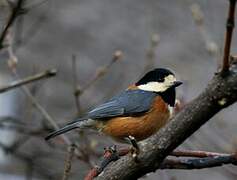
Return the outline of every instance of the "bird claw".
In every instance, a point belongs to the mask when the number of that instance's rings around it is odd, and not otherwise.
[[[139,149],[137,149],[133,147],[130,148],[130,152],[131,154],[133,159],[137,160],[137,158],[139,154]]]
[[[139,160],[137,158],[140,152],[140,149],[135,138],[132,136],[128,136],[128,139],[132,146],[130,149],[130,153],[131,153],[133,159],[136,161]]]
[[[108,147],[106,147],[104,148],[104,152],[109,151],[112,153],[118,152],[117,151],[117,146],[116,145],[112,145]]]

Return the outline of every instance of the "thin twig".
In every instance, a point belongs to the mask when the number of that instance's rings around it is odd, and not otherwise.
[[[150,40],[150,46],[146,53],[146,63],[144,68],[144,72],[143,73],[148,71],[148,70],[152,69],[155,63],[155,51],[160,41],[160,38],[158,34],[152,34]]]
[[[232,37],[233,30],[234,28],[235,10],[236,0],[228,0],[230,1],[229,8],[228,17],[226,27],[226,33],[225,37],[224,52],[223,58],[222,71],[220,72],[224,73],[228,71],[229,69],[229,62],[230,52]]]
[[[230,155],[231,154],[223,153],[210,152],[204,151],[199,151],[183,150],[177,150],[173,151],[170,155],[170,156],[174,156],[178,157],[182,156],[183,157],[198,157],[202,158],[207,157],[222,156]]]
[[[62,180],[68,180],[71,169],[73,156],[74,156],[75,146],[76,145],[70,145],[68,149],[67,157],[66,157],[64,169],[63,176]]]
[[[47,70],[43,72],[33,75],[23,79],[19,80],[13,82],[8,85],[0,87],[0,93],[2,93],[6,91],[11,90],[18,87],[23,86],[21,85],[26,85],[26,84],[34,82],[42,79],[51,77],[55,76],[57,71],[54,69],[49,69],[51,70]]]
[[[201,169],[214,167],[221,166],[226,164],[230,164],[237,165],[237,159],[235,155],[223,155],[221,156],[207,157],[203,158],[187,159],[174,159],[166,158],[161,165],[160,169],[183,169],[188,170],[197,169]]]
[[[30,10],[37,8],[38,8],[48,2],[50,0],[42,0],[42,1],[32,4],[31,5],[26,8]]]
[[[212,40],[210,33],[209,34],[204,24],[204,19],[205,21],[204,15],[201,9],[200,5],[195,2],[190,7],[190,11],[191,9],[193,19],[197,27],[204,42],[207,50],[209,53],[215,56],[217,56],[219,52],[219,48],[216,43]]]
[[[40,27],[41,29],[43,23],[45,22],[46,16],[47,15],[43,14],[39,16],[32,24],[27,27],[27,29],[26,29],[21,41],[22,41],[21,44],[17,43],[15,47],[15,52],[16,52],[20,49],[27,45],[35,36],[40,30]]]
[[[16,46],[21,46],[23,41],[22,42],[23,38],[24,26],[24,20],[25,22],[24,16],[20,16],[18,19],[18,21],[16,21],[15,30],[16,33],[17,31],[15,38],[15,42]]]
[[[82,89],[78,89],[79,96],[80,95],[82,95],[86,90],[92,86],[95,82],[106,74],[113,64],[122,58],[122,52],[118,50],[113,54],[113,57],[111,61],[106,65],[105,66],[98,69],[93,79],[86,84]]]
[[[73,82],[74,94],[76,107],[77,109],[77,113],[79,116],[80,112],[80,98],[79,100],[80,91],[77,84],[78,84],[77,68],[77,66],[76,55],[72,55],[72,68]]]
[[[9,29],[15,21],[19,15],[22,15],[24,11],[23,7],[22,7],[25,1],[26,0],[18,0],[16,4],[17,5],[11,5],[14,6],[10,8],[12,8],[12,11],[8,21],[7,22],[5,27],[2,32],[0,36],[0,48],[1,50],[4,46],[3,47],[3,42],[6,36]]]

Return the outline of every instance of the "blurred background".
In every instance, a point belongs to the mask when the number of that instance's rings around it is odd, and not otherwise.
[[[178,88],[178,98],[183,105],[198,95],[205,87],[218,68],[221,59],[228,6],[228,0],[175,0],[122,0],[118,1],[104,0],[25,0],[24,8],[28,11],[17,19],[16,23],[10,29],[6,38],[7,48],[0,49],[0,87],[17,79],[29,76],[53,68],[58,70],[57,76],[27,85],[25,89],[20,88],[0,94],[0,179],[11,180],[32,180],[61,179],[64,171],[64,162],[67,155],[68,146],[62,138],[56,138],[48,142],[43,139],[54,128],[48,120],[52,119],[60,126],[78,116],[121,91],[136,81],[147,71],[155,67],[165,67],[173,70],[184,83],[182,87]],[[237,114],[235,104],[217,115],[181,145],[179,149],[200,150],[227,153],[235,152],[237,148]],[[104,147],[116,143],[103,135],[92,131],[82,132],[74,131],[66,135],[71,141],[78,143],[80,156],[73,158],[69,180],[82,179],[91,167],[97,163]],[[158,170],[154,173],[148,175],[143,179],[182,180],[190,179],[195,180],[203,179],[216,180],[233,180],[237,178],[236,167],[229,165],[220,167],[200,170]],[[1,32],[11,12],[9,5],[17,1],[0,0],[0,24]],[[233,37],[232,53],[237,51],[236,36]]]

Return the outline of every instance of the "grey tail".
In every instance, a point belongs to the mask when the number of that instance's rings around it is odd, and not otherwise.
[[[74,129],[79,128],[79,124],[80,123],[76,122],[75,123],[67,125],[64,127],[51,133],[46,137],[45,136],[45,140],[48,140],[62,134]]]
[[[70,123],[64,127],[51,133],[47,136],[45,138],[46,141],[57,136],[61,134],[63,134],[74,129],[83,127],[85,123],[85,119],[80,119],[75,121],[74,121]]]

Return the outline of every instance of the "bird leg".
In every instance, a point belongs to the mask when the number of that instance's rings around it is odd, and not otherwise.
[[[130,143],[132,146],[130,150],[131,153],[133,158],[136,160],[137,160],[137,157],[140,151],[140,149],[135,138],[132,136],[128,136],[128,139]]]

